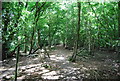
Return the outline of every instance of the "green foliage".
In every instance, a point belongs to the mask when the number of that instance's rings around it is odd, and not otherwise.
[[[6,52],[13,50],[19,41],[20,42],[25,41],[26,43],[25,45],[21,45],[22,50],[24,50],[25,46],[26,45],[28,49],[26,50],[29,51],[30,46],[31,42],[30,41],[33,41],[33,49],[35,49],[38,45],[38,40],[40,44],[41,45],[45,44],[44,43],[53,45],[57,44],[62,43],[69,47],[73,47],[74,45],[76,35],[77,17],[77,4],[75,3],[60,3],[44,2],[46,3],[40,2],[27,2],[29,3],[21,2],[22,3],[14,2],[12,3],[8,2],[4,3],[3,1],[3,6],[2,15],[3,19],[2,20],[3,26],[2,24],[3,30],[3,42],[5,49]],[[118,32],[116,32],[118,29],[118,18],[117,14],[118,8],[117,3],[91,3],[91,4],[83,2],[82,4],[81,2],[81,11],[80,20],[81,18],[80,25],[80,33],[79,46],[83,46],[87,48],[89,41],[93,44],[90,44],[95,47],[116,47],[116,46],[118,42],[113,40],[113,39],[117,39],[117,36]],[[32,40],[31,39],[33,31],[34,31],[34,35]],[[39,11],[39,13],[35,12]],[[36,21],[37,19],[38,17],[38,21]],[[36,9],[40,8],[39,9],[39,10]]]

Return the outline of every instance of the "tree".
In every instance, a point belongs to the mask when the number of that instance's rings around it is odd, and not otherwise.
[[[120,38],[120,0],[118,3],[118,35]]]
[[[3,21],[3,25],[4,23],[3,28],[3,32],[2,36],[3,40],[3,42],[2,46],[3,44],[2,53],[3,51],[2,56],[3,60],[8,57],[6,56],[10,54],[8,54],[9,52],[9,50],[12,55],[15,51],[10,51],[10,44],[14,39],[14,36],[16,33],[15,29],[18,28],[19,21],[23,7],[23,3],[22,2],[16,3],[12,3],[6,2],[8,3],[3,3],[4,5],[2,9],[3,11],[3,16],[2,14]],[[13,7],[13,5],[17,6],[16,8]],[[14,24],[9,24],[12,22],[14,22]],[[16,11],[14,11],[14,9],[18,10]],[[8,28],[10,27],[8,26],[14,26],[12,27]],[[8,6],[7,7],[7,8],[4,7]],[[17,5],[21,5],[19,6]],[[7,39],[6,37],[7,35]]]
[[[39,49],[41,49],[44,45],[49,47],[49,48],[53,45],[60,44],[64,44],[65,48],[67,48],[71,50],[74,46],[74,52],[72,56],[75,60],[77,54],[79,53],[77,50],[82,47],[82,48],[86,48],[87,51],[89,46],[89,51],[91,51],[94,46],[97,48],[108,48],[113,49],[116,45],[116,41],[113,41],[114,38],[118,37],[118,32],[120,31],[119,18],[117,11],[119,7],[120,2],[110,3],[82,3],[82,5],[79,1],[76,5],[76,3],[68,2],[59,3],[43,2],[30,2],[24,3],[26,2],[19,2],[11,3],[7,2],[9,3],[3,3],[2,23],[3,31],[2,35],[3,41],[3,51],[2,55],[6,55],[2,57],[6,57],[11,53],[16,51],[14,50],[17,45],[19,39],[19,42],[27,42],[20,46],[21,48],[21,52],[29,53],[30,54],[34,53]],[[81,10],[81,15],[80,13]]]
[[[36,21],[33,23],[34,24],[33,31],[31,36],[31,45],[30,46],[29,54],[33,53],[36,51],[40,48],[40,46],[38,46],[38,48],[35,51],[32,52],[32,49],[33,49],[33,44],[35,44],[33,43],[34,34],[35,34],[36,29],[40,15],[41,16],[41,11],[44,11],[51,3],[49,3],[46,5],[46,2],[41,3],[41,6],[38,6],[39,4],[37,1],[35,7],[36,7],[35,18],[34,20]],[[39,35],[38,35],[38,43],[40,43],[40,30],[38,29],[37,32]],[[39,45],[39,44],[38,45]]]
[[[77,52],[78,48],[79,37],[80,27],[80,16],[81,4],[80,2],[76,3],[78,4],[78,21],[76,31],[77,31],[75,43],[74,50],[71,60],[72,61],[74,62],[76,58],[78,51]]]

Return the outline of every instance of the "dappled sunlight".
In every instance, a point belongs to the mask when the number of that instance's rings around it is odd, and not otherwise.
[[[50,71],[52,72],[48,72],[41,75],[43,76],[40,76],[44,79],[50,79],[54,80],[55,79],[60,79],[58,78],[63,77],[63,75],[59,75],[60,72],[58,71]]]
[[[14,61],[16,61],[16,58],[11,59]]]
[[[52,55],[49,57],[54,58],[56,57],[56,55]]]
[[[13,76],[9,74],[13,74],[13,73],[15,70],[15,68],[1,68],[0,66],[0,79],[6,76],[7,77],[11,76]],[[9,75],[9,76],[8,76],[8,75]]]
[[[53,71],[43,74],[44,75],[48,76],[51,75],[55,75],[59,72]]]
[[[77,79],[82,79],[83,77],[87,77],[87,75],[85,75],[83,71],[82,73],[80,68],[70,67],[68,67],[66,68],[61,69],[61,73],[64,77],[64,79],[68,79],[72,80]]]
[[[42,71],[41,73],[49,72],[50,70],[45,69],[43,70]]]
[[[24,72],[30,73],[35,72],[36,68],[30,68],[32,69],[28,69]]]
[[[32,68],[37,66],[41,66],[41,62],[40,64],[33,64],[24,66],[20,66],[20,68],[24,67],[28,69],[28,68]]]
[[[57,79],[55,80],[59,79],[60,76],[58,75],[54,76],[50,76],[46,75],[48,76],[40,76],[44,79],[50,79],[54,80]]]
[[[79,61],[73,62],[75,63],[68,61],[68,58],[71,53],[71,52],[62,48],[57,48],[56,51],[52,51],[52,53],[50,53],[50,58],[46,58],[42,59],[39,56],[35,57],[30,57],[24,58],[26,57],[21,57],[19,63],[18,72],[19,74],[18,79],[30,79],[35,78],[36,80],[36,78],[40,79],[38,78],[45,80],[59,80],[63,79],[64,80],[68,80],[73,81],[75,79],[83,80],[81,79],[86,78],[92,78],[89,76],[92,76],[96,77],[97,76],[99,77],[101,76],[96,73],[98,72],[100,71],[101,73],[101,67],[103,67],[104,71],[108,71],[106,70],[109,69],[104,67],[110,67],[104,64],[107,63],[112,62],[110,59],[110,61],[106,59],[104,62],[91,60],[87,61],[82,61],[82,59],[79,63]],[[5,76],[9,76],[7,78],[13,77],[15,69],[15,64],[13,67],[13,63],[11,68],[10,66],[5,68],[0,68],[0,71],[5,73],[0,77],[1,78]],[[114,68],[116,68],[115,71],[118,71],[119,65],[114,62],[115,63],[109,65],[113,65]],[[12,59],[11,61],[10,59],[10,63],[9,61],[8,64],[16,61],[14,60],[16,59]],[[115,73],[118,75],[120,75],[119,73]],[[85,60],[87,60],[86,58]],[[40,60],[44,60],[42,61]],[[96,74],[96,76],[94,75]],[[109,70],[110,72],[110,69]]]
[[[0,72],[2,72],[6,70],[4,67],[0,67]]]
[[[61,61],[65,60],[65,57],[61,56],[52,55],[50,56],[51,58],[49,59],[56,61]]]

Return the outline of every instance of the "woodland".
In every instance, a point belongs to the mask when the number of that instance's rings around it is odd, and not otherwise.
[[[1,24],[2,30],[2,66],[0,66],[0,80],[3,81],[91,81],[119,81],[120,79],[120,2],[68,2],[62,1],[64,2],[2,2],[2,26]]]

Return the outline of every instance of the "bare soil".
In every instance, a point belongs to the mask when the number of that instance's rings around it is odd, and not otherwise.
[[[77,56],[77,60],[76,62],[72,62],[68,61],[69,57],[71,56],[73,52],[70,50],[65,49],[61,46],[59,45],[55,47],[55,49],[49,52],[50,56],[50,58],[44,58],[42,53],[39,52],[38,56],[26,56],[20,57],[19,62],[18,79],[18,81],[56,81],[75,81],[85,80],[93,79],[97,81],[98,79],[105,80],[111,80],[111,79],[115,81],[116,79],[116,81],[120,79],[120,59],[118,58],[116,53],[112,52],[100,51],[96,51],[94,54],[94,56]],[[3,63],[2,67],[0,67],[0,79],[3,80],[7,81],[11,81],[14,79],[15,63],[16,59],[15,58],[12,58],[8,59],[4,62]]]

